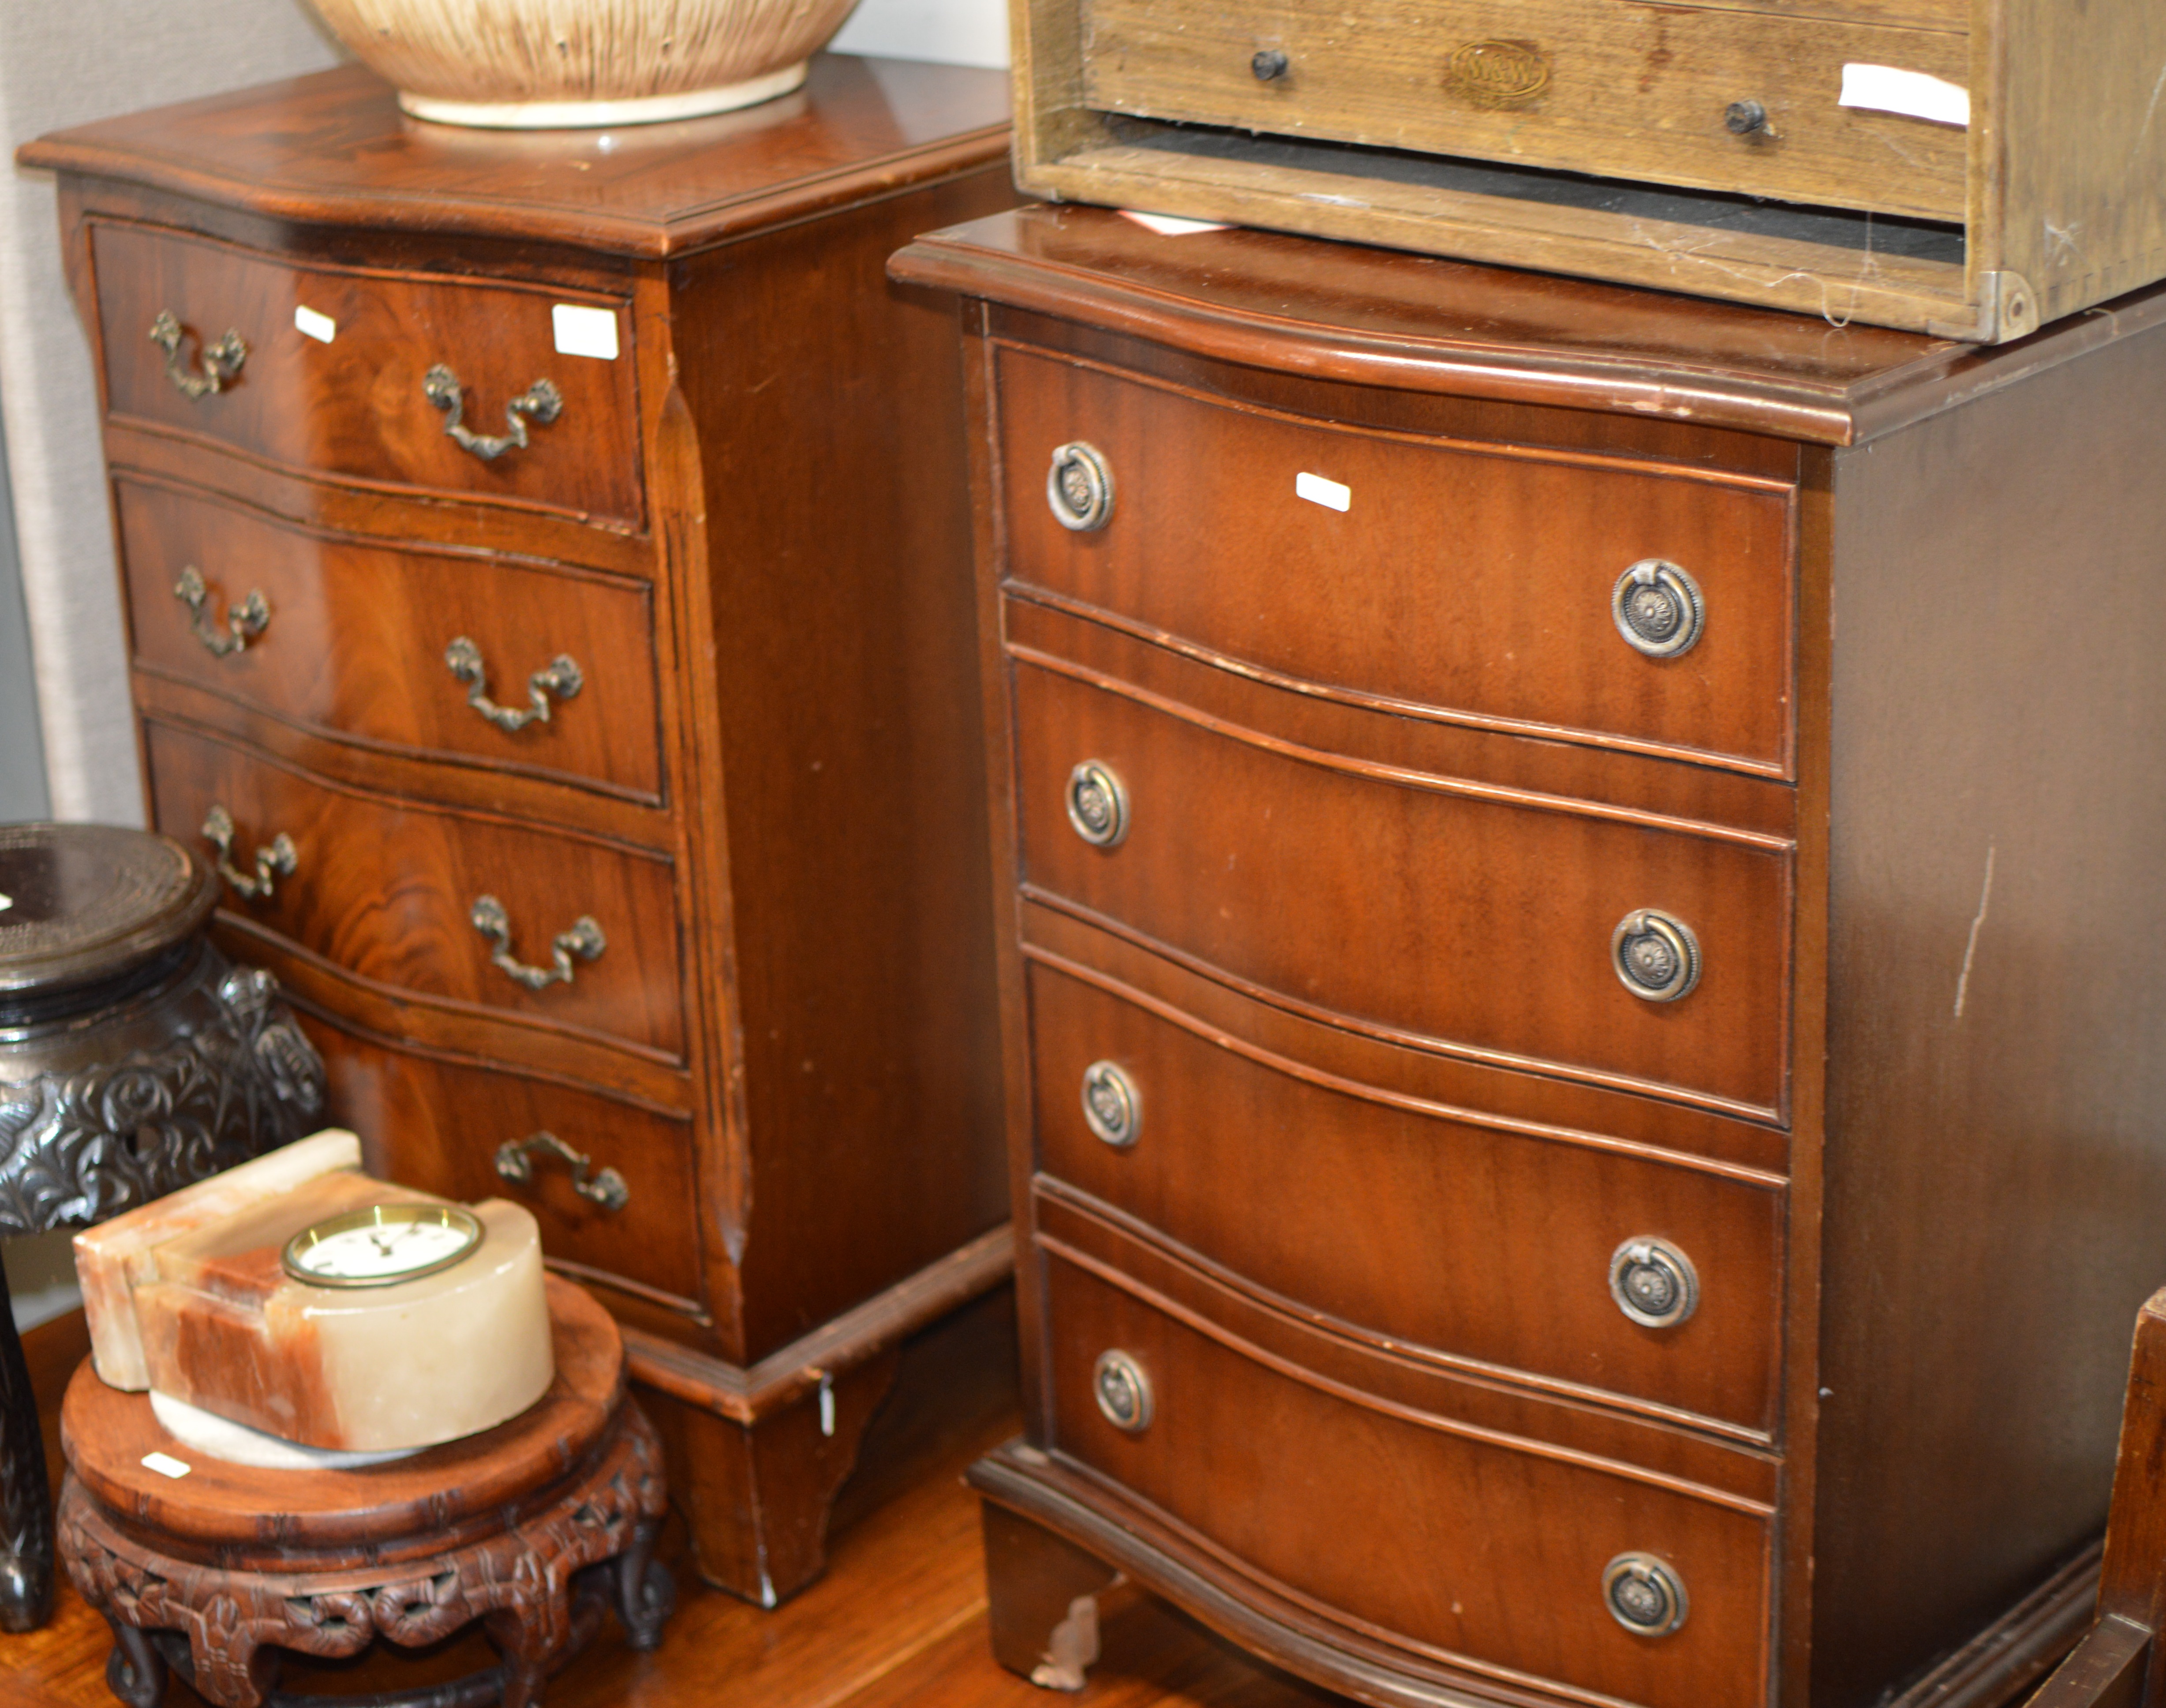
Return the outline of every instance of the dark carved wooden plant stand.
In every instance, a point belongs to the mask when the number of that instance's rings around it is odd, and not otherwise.
[[[270,973],[233,966],[202,934],[220,883],[212,867],[168,839],[125,828],[84,825],[0,825],[0,1238],[92,1224],[305,1134],[323,1103],[324,1066],[283,1003]],[[53,1517],[36,1408],[0,1277],[0,1631],[25,1631],[45,1622],[52,1594]]]
[[[635,1648],[654,1647],[674,1597],[668,1574],[651,1556],[666,1501],[659,1452],[652,1426],[624,1391],[621,1345],[612,1319],[577,1288],[552,1277],[549,1282],[557,1376],[548,1394],[530,1411],[489,1432],[383,1465],[348,1471],[262,1471],[208,1460],[173,1440],[156,1420],[145,1396],[108,1388],[85,1362],[63,1402],[63,1442],[70,1467],[59,1504],[60,1557],[81,1594],[108,1620],[116,1640],[107,1676],[116,1696],[134,1708],[157,1704],[172,1670],[221,1708],[275,1708],[289,1700],[275,1689],[282,1651],[331,1659],[357,1655],[378,1639],[408,1648],[434,1643],[478,1621],[502,1663],[462,1680],[367,1700],[377,1708],[462,1708],[500,1699],[510,1708],[537,1703],[542,1682],[591,1636],[612,1609]],[[173,1479],[141,1462],[160,1452],[190,1466]]]

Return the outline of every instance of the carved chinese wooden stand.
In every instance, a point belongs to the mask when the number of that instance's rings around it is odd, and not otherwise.
[[[23,824],[0,827],[0,1239],[95,1223],[304,1134],[323,1102],[324,1067],[282,1003],[271,974],[232,965],[202,934],[219,884],[209,864],[165,838],[109,826]],[[0,1631],[34,1629],[50,1613],[53,1578],[52,1510],[34,1400],[0,1280]]]
[[[221,1708],[276,1708],[281,1652],[335,1659],[357,1655],[378,1638],[407,1649],[436,1642],[479,1621],[502,1662],[463,1679],[366,1699],[372,1708],[462,1708],[499,1699],[510,1708],[538,1703],[542,1682],[593,1635],[605,1611],[613,1610],[634,1648],[653,1648],[674,1600],[669,1575],[651,1556],[666,1501],[658,1446],[651,1425],[625,1393],[621,1343],[612,1319],[578,1288],[552,1277],[549,1285],[557,1375],[547,1395],[523,1415],[483,1434],[380,1465],[347,1470],[262,1470],[208,1459],[177,1441],[157,1423],[146,1397],[108,1388],[85,1362],[64,1399],[61,1434],[70,1469],[60,1501],[60,1557],[82,1595],[106,1617],[115,1636],[108,1683],[130,1708],[158,1703],[172,1670]],[[143,1462],[158,1453],[189,1467],[176,1478]]]

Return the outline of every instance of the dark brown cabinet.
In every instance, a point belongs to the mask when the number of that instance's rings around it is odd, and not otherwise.
[[[59,170],[71,276],[97,357],[151,817],[226,863],[223,942],[279,974],[327,1059],[330,1119],[355,1127],[378,1171],[462,1198],[506,1194],[534,1209],[550,1259],[610,1303],[665,1436],[705,1573],[770,1603],[818,1570],[827,1506],[907,1334],[1007,1272],[959,378],[946,301],[887,283],[884,257],[915,232],[1008,204],[1005,80],[996,74],[824,56],[802,92],[744,114],[612,132],[481,133],[418,123],[357,67],[91,126],[34,144],[24,158]]]
[[[1984,1708],[2032,1680],[2089,1615],[2132,1311],[2166,1272],[2166,748],[2165,292],[1990,353],[1934,339],[1244,230],[1162,236],[1104,210],[1038,206],[919,239],[893,269],[960,294],[974,423],[980,597],[1029,1430],[982,1463],[996,1654],[1023,1671],[1084,1647],[1071,1605],[1122,1570],[1274,1662],[1369,1703]]]

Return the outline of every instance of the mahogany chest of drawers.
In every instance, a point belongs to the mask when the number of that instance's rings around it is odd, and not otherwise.
[[[1248,230],[1161,236],[1104,210],[1033,207],[921,239],[890,263],[899,278],[960,293],[972,404],[980,605],[1028,1433],[980,1464],[997,1655],[1070,1684],[1091,1647],[1078,1601],[1122,1570],[1276,1663],[1366,1702],[1788,1708],[1997,1703],[2031,1679],[2086,1620],[2113,1461],[2128,1316],[2166,1268],[2166,450],[2154,428],[2166,373],[2166,292],[2002,351]]]
[[[623,1322],[632,1374],[652,1388],[708,1576],[770,1603],[818,1569],[827,1505],[907,1333],[1005,1275],[1008,1260],[958,368],[946,299],[888,284],[882,262],[911,233],[1007,205],[1006,86],[999,74],[827,56],[803,92],[735,115],[641,129],[505,135],[420,124],[357,67],[88,127],[34,144],[24,160],[61,170],[68,264],[97,359],[151,818],[225,862],[224,941],[284,981],[330,1064],[329,1119],[359,1130],[378,1171],[464,1199],[505,1192],[533,1209],[555,1266],[594,1287]]]

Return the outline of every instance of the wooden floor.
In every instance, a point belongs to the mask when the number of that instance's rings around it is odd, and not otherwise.
[[[700,1584],[684,1558],[682,1526],[674,1522],[663,1549],[679,1582],[679,1603],[658,1652],[642,1657],[626,1649],[613,1623],[549,1686],[548,1708],[1331,1708],[1341,1700],[1256,1665],[1162,1605],[1117,1589],[1104,1599],[1104,1656],[1083,1692],[1066,1697],[1038,1689],[994,1664],[986,1650],[984,1580],[975,1501],[959,1480],[970,1458],[1017,1430],[1010,1324],[996,1300],[909,1349],[895,1393],[869,1436],[859,1472],[840,1498],[827,1576],[778,1610],[766,1612]],[[106,1627],[63,1581],[55,1620],[42,1632],[0,1638],[0,1705],[65,1705],[108,1708]],[[472,1635],[421,1657],[372,1657],[358,1668],[288,1667],[281,1689],[306,1695],[381,1691],[462,1674],[489,1662],[485,1644]],[[61,1387],[87,1348],[80,1314],[36,1330],[24,1340],[46,1422],[49,1461],[58,1467],[55,1409]],[[201,1699],[177,1679],[166,1695],[171,1708],[196,1708]]]

